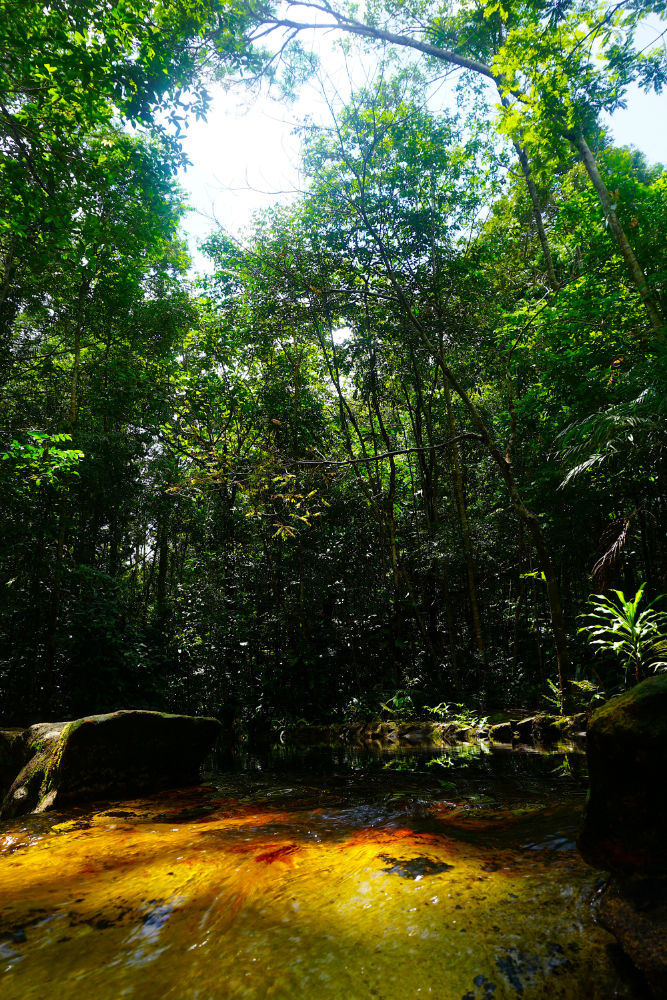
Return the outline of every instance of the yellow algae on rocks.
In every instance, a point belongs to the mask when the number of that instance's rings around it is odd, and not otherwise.
[[[436,998],[440,1000],[502,1000],[519,996],[527,1000],[632,997],[610,966],[606,950],[610,937],[592,924],[588,902],[595,877],[569,846],[524,844],[529,819],[488,812],[484,840],[479,835],[483,812],[470,813],[472,839],[466,839],[465,816],[456,810],[448,827],[446,810],[425,833],[406,823],[367,821],[363,810],[276,809],[216,800],[201,792],[131,801],[101,813],[29,818],[0,828],[0,966],[3,1000],[38,1000],[56,990],[59,998],[213,1000],[314,997],[330,1000]],[[493,839],[494,820],[502,834]]]

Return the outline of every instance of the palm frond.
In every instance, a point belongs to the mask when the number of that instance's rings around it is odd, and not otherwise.
[[[627,519],[613,522],[603,536],[602,541],[605,549],[592,568],[591,573],[591,578],[602,587],[605,587],[609,571],[614,567],[627,542],[632,521],[638,512],[637,508]],[[643,588],[639,589],[639,598]]]
[[[558,457],[565,465],[571,466],[559,488],[564,487],[581,475],[616,458],[623,461],[629,452],[660,451],[667,446],[667,401],[664,394],[650,387],[634,399],[613,405],[569,424],[556,438],[559,448]]]

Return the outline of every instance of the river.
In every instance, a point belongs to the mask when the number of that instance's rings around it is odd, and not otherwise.
[[[124,998],[191,1000],[415,1000],[426,996],[439,1000],[613,1000],[637,1000],[644,994],[617,957],[611,937],[593,923],[594,900],[602,876],[583,863],[574,844],[585,793],[585,759],[575,753],[546,755],[469,744],[452,750],[275,749],[267,754],[240,752],[217,759],[201,787],[16,820],[0,825],[0,965],[2,1000],[42,1000],[53,993],[61,1000],[118,1000]]]

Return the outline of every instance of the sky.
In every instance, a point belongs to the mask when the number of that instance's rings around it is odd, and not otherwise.
[[[197,270],[206,267],[206,260],[197,251],[198,243],[220,226],[236,236],[250,223],[253,212],[294,196],[301,184],[299,172],[299,139],[293,130],[307,116],[322,122],[327,121],[328,113],[316,83],[303,87],[298,102],[292,105],[280,103],[264,95],[256,96],[226,91],[220,86],[212,91],[212,104],[207,121],[190,123],[183,145],[191,165],[178,176],[191,206],[184,225]],[[606,122],[617,145],[634,145],[645,153],[649,161],[667,163],[667,95],[645,94],[635,88],[629,95],[627,109],[617,112]],[[328,62],[328,75],[331,83],[342,91],[347,87],[347,68]]]

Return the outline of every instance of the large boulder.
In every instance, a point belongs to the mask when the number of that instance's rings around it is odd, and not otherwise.
[[[217,720],[144,711],[124,710],[108,714],[92,716],[65,723],[42,723],[29,727],[20,737],[20,749],[25,764],[8,791],[0,810],[0,818],[9,818],[95,798],[123,796],[196,783],[202,762],[220,734],[221,726]]]
[[[590,788],[585,810],[583,829],[578,842],[581,853],[590,864],[613,873],[602,892],[599,909],[599,922],[616,937],[620,946],[643,975],[651,993],[657,1000],[667,996],[667,800],[664,783],[667,772],[667,675],[659,675],[642,682],[629,692],[611,700],[594,714],[588,728],[587,746]]]
[[[615,873],[653,875],[667,873],[667,795],[665,791],[665,777],[667,773],[667,673],[644,681],[625,694],[612,699],[594,713],[588,728],[587,745],[590,788],[585,810],[583,827],[578,843],[583,858],[592,865]]]

